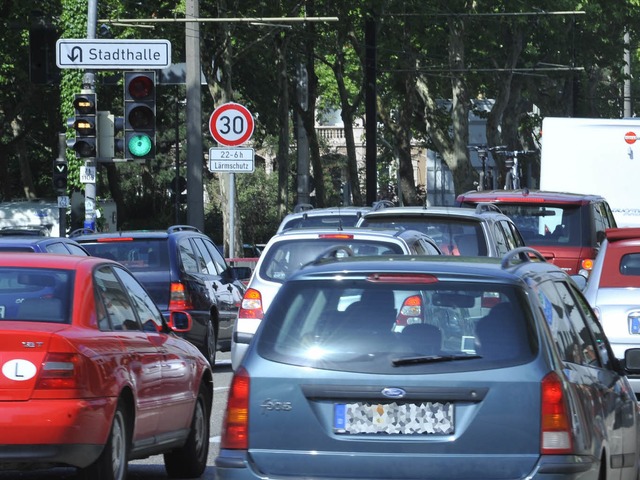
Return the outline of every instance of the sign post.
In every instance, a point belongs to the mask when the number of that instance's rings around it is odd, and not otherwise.
[[[210,132],[219,145],[230,147],[236,147],[246,142],[251,138],[254,128],[254,121],[253,117],[247,108],[237,103],[230,102],[220,106],[214,110],[209,121]],[[235,258],[235,179],[235,172],[254,172],[254,149],[236,149],[212,148],[209,152],[209,167],[211,171],[229,172],[229,216],[230,220],[229,245],[229,257]]]

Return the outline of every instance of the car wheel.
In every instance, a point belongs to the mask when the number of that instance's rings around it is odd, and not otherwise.
[[[203,353],[208,360],[211,366],[215,366],[216,355],[217,351],[217,340],[215,331],[213,325],[212,321],[208,321],[207,330],[205,341],[205,350]]]
[[[96,461],[87,467],[80,470],[77,478],[80,480],[125,480],[127,476],[128,464],[128,429],[124,407],[119,403],[114,416],[109,436],[106,444],[102,452]]]
[[[191,424],[190,432],[186,442],[183,447],[164,454],[164,460],[166,472],[170,478],[197,478],[201,476],[206,468],[209,448],[210,409],[207,402],[209,396],[204,386],[201,386],[197,399]]]

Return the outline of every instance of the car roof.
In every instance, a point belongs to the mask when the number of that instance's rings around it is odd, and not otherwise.
[[[499,216],[502,218],[509,218],[490,204],[483,203],[474,208],[466,207],[428,206],[430,207],[409,206],[401,207],[391,207],[369,212],[365,214],[363,218],[369,218],[381,216],[434,216],[457,217],[476,219],[488,218],[492,216]]]
[[[285,216],[278,227],[278,232],[282,231],[289,222],[301,218],[326,217],[356,217],[361,216],[372,209],[372,207],[356,206],[335,206],[337,207],[312,208],[291,213]]]
[[[623,228],[616,228],[606,229],[605,232],[606,238],[610,243],[623,241],[628,240],[640,240],[640,227],[627,227]]]
[[[476,281],[480,278],[489,278],[499,281],[514,282],[523,276],[543,271],[563,273],[559,268],[545,260],[540,253],[529,247],[521,247],[512,250],[501,258],[487,257],[467,257],[446,255],[438,256],[402,256],[358,257],[328,258],[309,263],[293,273],[289,280],[297,279],[301,277],[324,278],[331,274],[339,274],[372,272],[381,273],[409,273],[439,275],[439,274],[454,275],[461,279],[468,278]],[[536,256],[537,261],[530,258],[523,260],[522,254]]]
[[[566,192],[559,192],[530,189],[520,189],[516,190],[500,190],[470,191],[462,194],[458,196],[457,201],[490,201],[498,203],[503,202],[526,201],[537,202],[542,203],[546,202],[565,203],[573,203],[578,204],[595,201],[603,201],[604,197],[594,194],[582,194]]]
[[[96,241],[100,239],[113,239],[114,241],[118,239],[148,239],[152,238],[159,239],[167,238],[171,235],[198,235],[207,236],[195,227],[184,225],[174,225],[165,230],[126,230],[115,232],[110,232],[87,234],[81,234],[72,238],[80,243],[87,242]]]
[[[320,234],[327,234],[363,236],[370,236],[401,237],[403,233],[409,231],[404,229],[365,227],[346,227],[333,229],[313,227],[310,228],[285,230],[274,235],[281,238],[301,237],[308,238],[315,237]],[[417,234],[422,232],[413,231]]]
[[[43,255],[36,255],[26,252],[0,252],[0,266],[32,266],[40,268],[50,268],[75,269],[81,264],[87,264],[90,266],[108,263],[120,264],[113,261],[99,257],[50,253]]]

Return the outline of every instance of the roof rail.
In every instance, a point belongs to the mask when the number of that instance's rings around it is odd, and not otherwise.
[[[511,250],[504,255],[501,261],[501,268],[505,269],[509,267],[514,261],[518,257],[520,261],[520,264],[527,262],[533,262],[532,257],[535,257],[538,261],[543,262],[547,262],[544,256],[538,251],[530,247],[525,246],[523,247],[519,247]]]
[[[475,212],[475,213],[480,214],[488,212],[491,212],[502,213],[502,212],[498,206],[493,203],[489,202],[479,202],[476,207]]]
[[[306,211],[314,209],[313,205],[306,203],[300,203],[302,204],[297,204],[294,208],[293,213],[297,213]]]
[[[193,231],[201,233],[199,229],[193,226],[189,225],[172,225],[174,226],[170,226],[167,230],[168,233],[172,233],[180,231]]]
[[[372,203],[372,209],[373,211],[377,211],[381,209],[390,207],[394,207],[395,205],[392,201],[385,199],[383,200],[377,201]]]
[[[71,238],[77,237],[86,234],[93,234],[97,233],[97,231],[89,228],[79,228],[74,230],[68,235],[70,239]]]

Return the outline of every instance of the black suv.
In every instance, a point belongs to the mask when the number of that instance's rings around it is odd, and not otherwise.
[[[164,231],[126,231],[115,233],[85,234],[73,238],[88,250],[91,255],[117,260],[128,268],[145,287],[164,315],[168,317],[171,311],[186,311],[193,316],[193,328],[183,336],[198,347],[210,362],[214,364],[217,349],[229,351],[232,330],[245,287],[237,278],[232,267],[228,266],[211,239],[192,226],[175,225]]]

